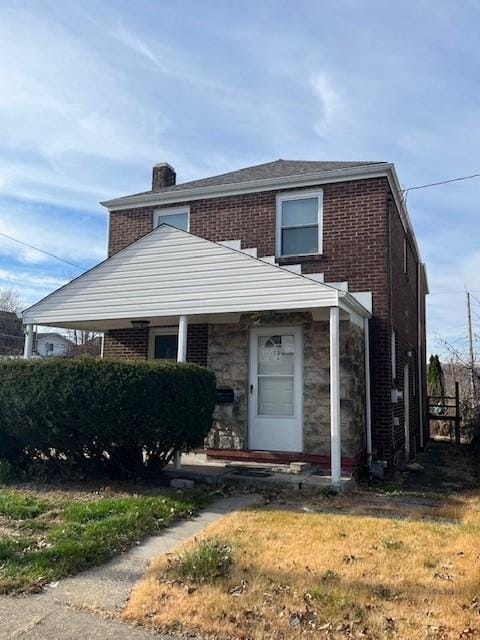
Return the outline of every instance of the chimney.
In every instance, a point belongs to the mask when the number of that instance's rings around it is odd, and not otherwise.
[[[159,191],[166,187],[172,186],[176,184],[176,174],[174,169],[166,162],[154,164],[152,175],[152,191]]]

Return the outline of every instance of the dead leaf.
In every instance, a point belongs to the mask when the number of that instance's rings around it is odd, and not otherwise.
[[[434,578],[436,578],[447,581],[454,581],[454,577],[451,574],[445,573],[436,572],[434,575]]]

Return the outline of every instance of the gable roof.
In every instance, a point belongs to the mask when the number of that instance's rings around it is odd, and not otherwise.
[[[318,308],[339,305],[339,297],[349,296],[330,286],[292,272],[239,251],[164,224],[59,289],[23,312],[24,323],[69,327],[90,323],[91,327],[105,326],[106,321],[123,321],[114,325],[129,327],[132,319],[176,318],[180,315],[199,316],[224,313],[237,313],[270,310]]]
[[[151,190],[129,195],[100,203],[108,207],[128,202],[132,199],[165,196],[169,195],[174,196],[192,190],[243,185],[260,181],[276,180],[284,178],[303,177],[313,174],[334,172],[388,164],[382,161],[303,161],[278,159],[274,161],[248,167],[214,176],[164,187],[155,191]]]

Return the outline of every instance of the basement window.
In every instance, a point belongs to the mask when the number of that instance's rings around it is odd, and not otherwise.
[[[189,231],[189,207],[177,207],[175,208],[158,209],[154,211],[153,218],[154,218],[153,223],[154,228],[162,224],[167,224],[178,229],[185,231]]]
[[[306,191],[290,194],[281,194],[277,196],[276,233],[276,250],[277,256],[294,256],[318,254],[322,252],[322,222],[323,204],[322,191]]]

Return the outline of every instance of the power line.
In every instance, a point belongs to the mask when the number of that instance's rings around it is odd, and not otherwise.
[[[452,178],[436,182],[428,183],[426,184],[409,187],[403,190],[404,197],[406,197],[407,193],[412,190],[416,190],[436,186],[454,182],[467,180],[480,177],[480,173],[478,173],[469,175],[455,178]]]
[[[480,304],[480,302],[479,298],[478,298],[474,295],[473,294],[471,291],[472,290],[469,290],[471,297],[474,298],[475,301]]]
[[[29,248],[40,252],[62,262],[83,271],[86,271],[86,268],[73,263],[62,258],[54,254],[35,246],[13,237],[1,232],[0,231],[0,235],[10,240],[18,243]]]

